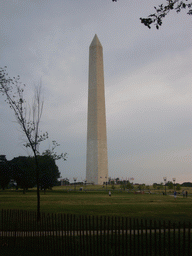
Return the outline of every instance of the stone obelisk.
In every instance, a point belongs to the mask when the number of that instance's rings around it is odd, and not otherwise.
[[[96,34],[89,48],[89,75],[88,98],[88,108],[87,131],[87,154],[86,171],[86,175],[87,183],[92,183],[100,185],[103,185],[104,182],[108,181],[108,166],[107,143],[106,125],[105,102],[104,79],[103,56],[103,49],[101,44]]]

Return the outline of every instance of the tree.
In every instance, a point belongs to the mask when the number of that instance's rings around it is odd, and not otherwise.
[[[41,156],[38,156],[39,165],[40,173],[40,177],[39,182],[40,180],[40,185],[41,189],[45,189],[44,190],[52,188],[55,185],[57,184],[57,180],[60,176],[59,170],[55,162],[54,158],[49,155],[45,155]]]
[[[145,184],[140,184],[138,187],[139,190],[142,191],[140,190],[145,190]]]
[[[181,185],[177,183],[176,186],[176,190],[179,191],[181,190]]]
[[[115,185],[113,184],[112,183],[111,189],[115,190],[113,189],[115,189]]]
[[[13,158],[10,162],[12,167],[12,173],[11,178],[15,180],[17,184],[17,187],[24,189],[23,190],[24,195],[25,193],[28,188],[32,188],[36,185],[35,172],[35,165],[34,158],[32,157],[21,156]]]
[[[169,180],[166,184],[167,187],[168,185],[168,189],[173,189],[174,186],[172,182],[170,181]]]
[[[0,158],[0,185],[3,190],[7,187],[10,181],[10,170],[8,162],[5,155],[1,155]]]
[[[32,188],[36,185],[35,172],[35,161],[34,157],[32,157],[20,156],[13,159],[10,162],[12,166],[12,179],[13,179],[17,182],[17,186],[23,189],[23,194],[28,188]],[[44,156],[38,155],[39,173],[39,182],[40,188],[45,190],[48,189],[52,188],[57,182],[57,180],[60,176],[60,174],[57,166],[53,157],[45,155]]]
[[[126,185],[126,188],[129,189],[134,189],[132,188],[134,187],[132,182],[131,184],[129,180]]]
[[[142,23],[150,29],[152,24],[154,24],[158,30],[161,25],[162,25],[162,19],[166,17],[170,11],[174,10],[178,13],[181,12],[182,9],[184,9],[188,11],[187,13],[188,15],[192,15],[192,2],[188,3],[190,2],[187,0],[166,0],[166,4],[161,4],[157,7],[154,7],[155,11],[155,13],[151,14],[146,18],[140,18],[141,22]],[[117,0],[112,0],[113,2],[117,2]]]
[[[39,127],[43,109],[43,102],[41,98],[41,85],[35,87],[34,99],[31,108],[27,108],[28,105],[24,97],[24,91],[25,85],[21,84],[19,76],[11,78],[8,75],[6,71],[7,66],[4,69],[0,67],[0,92],[6,97],[6,101],[15,114],[16,120],[21,128],[22,131],[26,137],[28,141],[23,145],[32,149],[35,161],[36,181],[37,187],[37,221],[41,220],[40,219],[40,207],[39,174],[39,166],[38,159],[39,151],[38,151],[40,143],[48,138],[48,132],[41,133]],[[65,160],[65,153],[61,156]]]
[[[153,183],[153,188],[156,189],[157,187],[157,183]]]
[[[124,190],[125,190],[125,184],[124,183],[120,183],[120,188]]]
[[[185,182],[180,186],[185,187],[192,187],[192,183],[190,182]]]
[[[42,156],[48,156],[52,158],[54,160],[58,160],[63,159],[65,162],[66,160],[67,153],[63,153],[59,154],[55,152],[56,147],[60,146],[61,145],[56,142],[57,141],[52,141],[52,145],[51,149],[49,149],[45,150],[42,154]]]
[[[146,187],[146,190],[150,190],[150,186],[148,184]]]
[[[190,4],[188,0],[182,0],[184,1],[178,0],[166,0],[166,4],[161,4],[157,7],[154,7],[156,12],[152,14],[151,14],[146,18],[140,18],[141,22],[142,23],[149,28],[151,28],[151,24],[154,24],[158,30],[161,25],[162,25],[162,19],[165,18],[170,11],[174,10],[178,13],[181,12],[182,9],[186,9],[188,11],[187,13],[188,15],[192,15],[192,1]]]
[[[112,179],[110,182],[111,185],[114,185],[115,183],[114,179],[113,181]]]
[[[48,138],[48,132],[42,134],[39,129],[40,122],[42,114],[43,108],[43,102],[41,99],[41,86],[36,86],[35,88],[34,99],[30,109],[27,108],[27,104],[24,98],[24,89],[25,85],[21,84],[19,76],[11,78],[8,75],[6,71],[6,66],[4,69],[0,67],[0,92],[6,97],[6,101],[15,114],[16,120],[27,139],[27,141],[23,146],[28,147],[32,150],[35,160],[36,172],[37,194],[37,220],[40,221],[40,203],[39,180],[39,169],[37,155],[38,157],[38,148],[40,143]]]
[[[65,185],[65,186],[70,184],[70,182],[68,178],[65,178],[60,181],[60,185]],[[86,187],[86,182],[87,182],[85,179],[85,185]]]

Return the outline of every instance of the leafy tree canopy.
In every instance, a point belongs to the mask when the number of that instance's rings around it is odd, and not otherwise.
[[[177,183],[176,186],[176,190],[179,191],[181,190],[181,185]]]
[[[190,182],[185,182],[180,186],[185,187],[192,187],[192,183]]]
[[[40,185],[41,189],[49,189],[53,187],[53,186],[57,184],[57,180],[60,176],[60,173],[58,168],[55,162],[54,158],[48,155],[44,155],[42,156],[38,156],[40,172]]]
[[[25,194],[25,190],[26,190],[35,186],[36,182],[35,161],[34,163],[34,157],[18,156],[20,157],[13,158],[10,162],[12,166],[12,180],[13,178],[16,182],[18,187],[22,188]]]
[[[13,159],[10,162],[12,166],[12,178],[17,182],[17,186],[23,189],[24,189],[24,191],[35,186],[36,185],[35,172],[35,158],[33,157],[29,157],[21,156]],[[39,168],[39,182],[41,189],[47,189],[52,187],[57,184],[57,180],[60,176],[60,174],[57,165],[55,164],[55,160],[50,156],[48,155],[40,156],[39,154],[38,158]]]
[[[6,161],[6,157],[3,155],[1,155],[0,158],[0,186],[3,190],[8,186],[10,179],[10,169],[7,159]]]
[[[167,187],[168,185],[168,189],[173,189],[174,186],[172,182],[170,181],[169,180],[166,184]]]

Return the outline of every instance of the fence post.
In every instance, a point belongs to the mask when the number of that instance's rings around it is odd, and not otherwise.
[[[125,222],[126,220],[125,226],[126,230],[125,235],[125,255],[128,255],[128,235],[127,231],[128,227],[128,219],[126,216]]]
[[[117,255],[117,218],[115,215],[115,255]]]
[[[144,249],[143,236],[143,221],[141,218],[141,247],[140,245],[141,250],[141,254],[142,256],[144,251],[143,247]]]
[[[79,228],[80,242],[80,255],[84,255],[81,253],[83,252],[82,239],[82,219],[80,215],[79,217]]]
[[[122,228],[122,236],[121,234],[122,238],[121,240],[122,242],[122,247],[121,245],[122,249],[122,255],[126,254],[125,253],[124,246],[125,248],[124,235],[124,217],[121,218],[122,222],[121,224],[122,226],[121,230]]]
[[[176,248],[175,238],[176,240],[175,229],[175,223],[173,223],[173,254],[174,256],[176,252],[175,248],[176,250],[175,246]]]
[[[171,224],[170,226],[170,220],[168,223],[168,252],[170,256],[171,252],[171,246],[169,246],[170,244],[171,239],[170,238],[170,234],[171,236],[170,232],[171,226],[170,228]]]
[[[113,233],[114,219],[112,215],[111,220],[111,246],[110,250],[111,248],[110,252],[112,256],[113,254],[114,249],[112,248],[114,248],[113,243],[114,245],[114,234]]]
[[[133,255],[136,255],[136,229],[135,231],[136,227],[136,221],[134,217],[133,222],[133,230],[134,234],[133,241]]]
[[[103,240],[102,238],[103,242],[103,255],[106,255],[106,216],[102,217],[104,218],[103,223],[103,230],[104,234],[102,234]]]
[[[146,251],[146,255],[148,255],[148,232],[147,219],[145,219],[145,234],[146,240],[145,244],[146,248],[145,253]]]
[[[129,222],[129,230],[130,228],[129,232],[130,238],[129,236],[130,246],[129,247],[130,255],[132,255],[132,220],[130,217]]]
[[[161,239],[161,221],[159,221],[159,256],[163,255],[161,253],[162,250],[161,249],[161,242],[162,244]]]
[[[156,220],[154,220],[154,251],[156,256],[157,250],[157,242],[156,231],[157,227],[156,224]]]
[[[185,221],[183,224],[183,255],[185,255]]]
[[[102,235],[103,227],[103,218],[104,217],[100,216],[100,255],[103,255],[103,245],[102,247],[103,239],[103,233]]]
[[[109,255],[110,253],[110,249],[109,245],[110,245],[109,237],[110,223],[110,218],[108,215],[107,220],[107,241],[106,248],[107,246],[106,254]]]
[[[137,228],[137,255],[140,256],[140,232],[139,225],[139,221],[137,218],[136,222]]]
[[[150,220],[150,228],[149,226],[150,234],[149,236],[151,237],[149,237],[150,243],[150,256],[152,256],[152,220]]]
[[[189,221],[188,234],[188,255],[191,255],[190,250],[190,233],[191,223]]]
[[[97,236],[96,231],[97,233],[96,228],[96,226],[95,221],[96,221],[94,216],[92,216],[92,220],[93,230],[93,249],[95,253],[95,255],[99,254],[97,252]]]
[[[122,218],[118,217],[118,244],[117,248],[120,253],[121,247],[121,219]]]
[[[99,256],[99,245],[100,247],[99,242],[99,222],[98,224],[99,220],[98,222],[98,216],[96,216],[96,223],[97,237],[96,235],[97,243],[97,253]]]

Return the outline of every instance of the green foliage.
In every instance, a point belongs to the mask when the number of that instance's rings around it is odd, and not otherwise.
[[[120,183],[120,188],[124,190],[125,190],[126,185],[123,183],[121,185]]]
[[[49,155],[45,155],[43,156],[38,156],[39,165],[40,173],[39,182],[40,180],[40,185],[41,189],[49,189],[56,185],[57,184],[57,180],[60,176],[59,170],[56,164],[54,158]]]
[[[157,183],[153,183],[153,188],[156,189],[157,187]]]
[[[138,187],[138,188],[140,191],[145,189],[145,184],[140,184]]]
[[[115,185],[113,184],[112,183],[111,189],[115,190],[113,189],[115,189]]]
[[[34,161],[32,157],[21,156],[19,157],[13,158],[10,162],[10,163],[12,167],[12,179],[14,179],[16,181],[17,185],[17,187],[22,188],[25,194],[25,190],[26,190],[35,186],[36,182],[36,178],[35,165]]]
[[[121,181],[118,181],[119,185],[120,183],[120,188],[124,190],[127,189],[133,189],[134,186],[132,185],[134,184],[129,182],[131,181],[125,180]]]
[[[192,14],[192,1],[190,4],[188,0],[182,0],[184,1],[178,0],[166,0],[167,3],[164,5],[165,4],[160,4],[158,7],[154,7],[155,11],[155,13],[149,15],[148,18],[140,18],[141,22],[142,23],[149,28],[151,28],[151,26],[153,23],[156,27],[156,29],[160,29],[159,28],[162,24],[163,17],[164,19],[170,11],[175,10],[178,14],[182,9],[186,9],[188,10],[187,14],[190,15]]]
[[[5,159],[0,160],[0,187],[4,190],[8,185],[11,178],[10,173],[10,167],[6,159],[6,157],[3,158]]]
[[[166,185],[168,188],[169,189],[173,189],[174,187],[173,183],[170,181],[169,180],[166,184]]]
[[[159,183],[153,183],[153,188],[155,189],[159,189],[157,190],[163,189],[163,183],[157,184]]]
[[[162,20],[167,16],[170,11],[174,10],[178,13],[180,13],[182,9],[183,9],[187,10],[187,14],[190,15],[192,15],[192,1],[190,4],[188,0],[166,0],[166,4],[161,4],[157,7],[154,7],[155,11],[155,13],[151,14],[146,18],[140,18],[141,22],[142,23],[149,28],[151,28],[151,26],[153,23],[156,27],[156,29],[160,29],[159,28],[162,24]],[[112,0],[112,2],[117,2],[117,0]]]
[[[179,191],[181,190],[181,185],[177,183],[176,186],[176,190]]]
[[[133,183],[131,183],[128,181],[126,185],[126,188],[130,190],[134,188]]]
[[[33,157],[23,157],[19,156],[21,157],[17,157],[10,161],[10,162],[12,166],[12,179],[13,179],[17,182],[17,186],[25,191],[29,188],[33,188],[36,184],[35,158]],[[60,175],[57,165],[56,166],[55,161],[51,156],[45,155],[43,156],[38,156],[39,172],[39,184],[41,188],[45,190],[45,189],[52,188],[57,183],[57,179],[61,176]]]
[[[190,182],[185,182],[180,186],[185,187],[192,187],[192,183]]]
[[[55,152],[55,148],[61,145],[59,144],[55,141],[52,141],[52,148],[50,149],[45,150],[42,154],[42,156],[48,156],[54,159],[54,160],[58,160],[63,159],[65,162],[66,160],[67,153],[64,153],[58,154]]]
[[[110,182],[111,185],[114,185],[115,183],[114,179],[113,181],[112,179]]]

